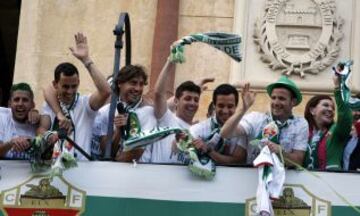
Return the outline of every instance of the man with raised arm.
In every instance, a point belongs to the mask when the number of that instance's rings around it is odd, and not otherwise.
[[[268,145],[270,151],[280,154],[281,150],[284,156],[291,161],[301,165],[303,162],[307,145],[308,137],[308,125],[306,120],[302,117],[297,117],[292,114],[292,109],[300,103],[302,99],[302,96],[296,84],[285,76],[281,76],[278,81],[267,86],[266,90],[271,100],[271,111],[268,113],[252,112],[244,116],[244,110],[240,108],[237,109],[235,113],[225,124],[221,130],[221,136],[227,138],[246,135],[248,140],[261,139],[265,128],[269,123],[273,122],[277,125],[279,132],[278,143],[275,143],[269,140],[265,141],[265,145]],[[248,162],[252,162],[259,153],[259,148],[251,145],[251,150],[248,150]],[[289,166],[294,164],[288,163]]]
[[[46,103],[43,112],[51,116],[52,124],[52,130],[58,130],[59,128],[63,128],[67,130],[68,136],[72,139],[90,155],[90,143],[93,123],[98,109],[103,106],[111,91],[106,79],[89,56],[89,50],[86,36],[81,33],[77,33],[75,36],[75,48],[71,47],[70,49],[72,53],[84,66],[87,70],[95,85],[96,89],[91,95],[83,96],[78,93],[78,89],[80,81],[78,69],[73,64],[66,62],[60,64],[55,68],[54,75],[54,79],[52,83],[44,92]],[[74,156],[78,159],[83,160],[84,156],[77,152],[70,146],[66,146],[70,151],[74,152]]]
[[[188,129],[193,123],[193,119],[198,109],[201,90],[200,86],[191,81],[186,81],[180,84],[176,89],[173,101],[176,108],[173,113],[167,104],[166,87],[167,77],[174,76],[174,71],[169,68],[175,65],[168,58],[159,76],[155,85],[154,113],[160,127],[175,127],[184,129]],[[178,161],[177,157],[172,156],[172,144],[175,140],[175,135],[171,135],[151,145],[147,146],[145,151],[141,159],[142,162],[161,163],[182,163],[182,161]]]

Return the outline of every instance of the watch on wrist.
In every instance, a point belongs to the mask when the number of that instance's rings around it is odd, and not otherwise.
[[[93,64],[95,63],[91,60],[90,61],[84,62],[84,66],[88,69],[89,69],[89,67]]]

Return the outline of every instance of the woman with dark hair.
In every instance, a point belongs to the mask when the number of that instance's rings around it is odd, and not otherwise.
[[[335,111],[335,107],[334,102],[330,96],[324,95],[318,95],[311,98],[308,102],[305,109],[305,117],[309,125],[309,136],[305,162],[304,166],[309,169],[332,170],[337,170],[341,169],[343,151],[349,136],[351,130],[352,120],[352,115],[350,107],[344,102],[341,96],[340,85],[340,81],[338,76],[334,75],[333,79],[335,87],[334,90],[334,96],[337,109],[337,122],[334,121]]]

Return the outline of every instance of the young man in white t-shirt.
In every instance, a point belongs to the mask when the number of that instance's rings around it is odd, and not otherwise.
[[[193,119],[199,107],[199,103],[201,91],[201,86],[204,86],[205,83],[215,81],[211,78],[206,78],[201,80],[200,85],[198,85],[191,81],[186,81],[180,84],[176,89],[174,98],[167,99],[167,78],[174,76],[175,70],[172,70],[174,65],[168,58],[159,76],[155,85],[154,110],[155,116],[160,127],[172,127],[185,129],[189,129],[193,123]],[[175,135],[170,135],[152,145],[147,146],[145,151],[140,161],[144,162],[159,163],[183,163],[184,161],[180,159],[181,155],[174,154],[173,149],[175,139]],[[171,110],[171,105],[174,105],[175,109]]]
[[[238,104],[239,98],[236,88],[229,84],[221,84],[214,90],[212,99],[215,110],[215,114],[206,120],[194,125],[190,128],[190,132],[193,137],[193,143],[196,149],[202,154],[206,154],[218,164],[241,164],[246,162],[246,150],[247,149],[246,142],[241,138],[223,139],[220,135],[220,129],[233,114]],[[252,103],[247,96],[251,94],[248,88],[243,88],[242,94],[243,104]]]
[[[76,48],[70,48],[73,55],[83,63],[94,83],[96,88],[95,92],[88,96],[82,96],[78,93],[78,89],[80,81],[79,77],[79,73],[77,69],[73,64],[65,62],[58,65],[55,70],[53,85],[48,87],[44,92],[46,103],[43,109],[43,113],[50,115],[52,122],[52,130],[57,130],[62,127],[68,131],[68,136],[76,142],[86,152],[90,155],[90,141],[92,133],[92,128],[94,120],[96,116],[97,110],[101,108],[105,103],[111,91],[109,86],[105,78],[95,65],[89,55],[89,49],[87,43],[87,38],[81,33],[77,33],[75,37]],[[75,157],[80,160],[84,160],[86,158],[72,148]]]
[[[24,83],[13,84],[10,93],[9,108],[0,108],[0,158],[19,159],[28,159],[29,155],[25,152],[30,146],[29,140],[35,137],[37,129],[39,133],[46,131],[39,127],[41,118],[42,118],[34,108],[35,106],[33,98],[34,98],[33,92],[28,84]]]

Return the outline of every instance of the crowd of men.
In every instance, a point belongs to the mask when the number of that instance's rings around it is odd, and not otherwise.
[[[167,60],[156,82],[154,97],[150,99],[144,96],[144,88],[147,84],[148,77],[143,67],[136,65],[126,65],[113,80],[116,86],[115,93],[118,97],[117,102],[125,107],[124,112],[115,111],[113,130],[111,141],[112,158],[117,161],[128,161],[137,160],[150,163],[169,163],[182,164],[186,162],[182,153],[177,150],[176,143],[177,139],[176,135],[170,135],[143,148],[138,148],[124,152],[121,143],[125,140],[124,129],[129,127],[133,131],[146,131],[158,127],[176,127],[189,131],[192,137],[192,143],[199,153],[206,154],[218,164],[251,164],[260,151],[260,147],[251,144],[253,140],[262,140],[261,145],[267,145],[270,151],[284,156],[288,167],[300,165],[310,169],[337,170],[356,170],[360,168],[360,141],[358,137],[360,130],[360,112],[349,108],[339,95],[339,77],[334,76],[334,92],[336,107],[331,97],[322,97],[307,106],[304,117],[293,115],[292,109],[302,102],[302,95],[295,83],[285,76],[267,86],[266,90],[270,98],[270,109],[267,113],[254,112],[246,113],[255,101],[256,95],[250,89],[250,84],[246,83],[242,88],[240,95],[236,88],[229,84],[220,84],[214,89],[207,119],[199,122],[194,122],[194,116],[198,110],[203,84],[214,79],[207,79],[199,84],[192,81],[184,81],[176,89],[173,97],[168,99],[166,92],[167,77],[174,76],[175,70],[168,69],[175,63]],[[30,86],[25,83],[14,84],[11,89],[8,108],[0,108],[0,157],[10,159],[30,159],[27,152],[31,144],[30,140],[50,130],[56,131],[64,129],[69,137],[95,159],[102,160],[108,140],[109,118],[111,87],[90,57],[86,36],[78,32],[75,36],[75,47],[70,49],[74,57],[81,61],[95,85],[95,91],[89,95],[80,95],[78,91],[80,80],[78,69],[71,63],[61,63],[54,69],[54,81],[44,89],[45,104],[40,112],[35,109],[34,95]],[[263,139],[264,131],[270,122],[275,122],[280,132],[275,139]],[[75,149],[70,149],[76,159],[81,160],[87,159]],[[49,141],[55,142],[59,139],[55,135]],[[336,111],[338,118],[335,123],[334,118]]]

